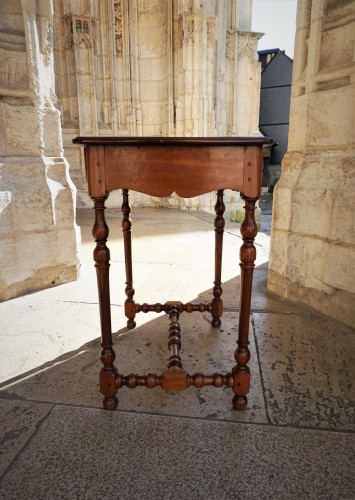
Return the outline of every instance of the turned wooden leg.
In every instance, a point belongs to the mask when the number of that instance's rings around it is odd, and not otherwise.
[[[222,258],[223,242],[223,237],[225,222],[223,215],[224,215],[225,207],[223,200],[224,190],[217,190],[217,200],[214,208],[215,208],[216,215],[214,223],[215,231],[215,278],[213,291],[212,310],[212,318],[211,325],[214,327],[220,327],[221,323],[220,317],[222,316],[223,310],[223,303],[221,297],[223,291],[221,285]]]
[[[110,252],[106,244],[109,233],[109,229],[106,223],[104,214],[106,197],[99,198],[93,198],[95,210],[95,221],[92,232],[96,242],[96,247],[94,251],[94,257],[97,276],[100,315],[102,347],[101,354],[101,359],[103,366],[100,372],[100,392],[104,395],[103,404],[104,408],[110,410],[114,410],[117,406],[118,401],[116,396],[117,392],[117,388],[116,381],[117,371],[114,365],[115,353],[113,349],[111,323],[110,298],[109,282]]]
[[[131,209],[129,203],[129,189],[122,189],[123,200],[121,209],[123,214],[122,227],[124,243],[125,260],[126,282],[126,286],[125,291],[127,298],[125,302],[125,314],[128,319],[127,322],[127,327],[132,330],[136,325],[134,319],[136,315],[136,310],[135,303],[133,298],[135,291],[133,287],[132,255],[131,236],[131,228],[132,226],[130,216]]]
[[[242,199],[245,201],[245,217],[241,227],[241,234],[243,239],[243,243],[240,249],[240,265],[241,269],[240,298],[239,333],[238,334],[237,347],[234,354],[236,365],[233,369],[233,390],[235,394],[233,400],[233,405],[234,409],[241,410],[245,409],[247,405],[247,395],[249,391],[250,383],[250,371],[247,364],[250,358],[249,343],[248,339],[251,304],[252,281],[256,251],[254,244],[254,239],[257,233],[257,227],[254,214],[257,198],[249,198],[241,194]]]

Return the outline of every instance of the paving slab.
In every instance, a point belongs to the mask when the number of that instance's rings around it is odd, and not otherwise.
[[[354,450],[354,434],[289,429],[259,425],[209,421],[198,419],[134,414],[121,412],[110,413],[98,410],[58,406],[54,409],[26,448],[9,469],[0,484],[0,497],[7,500],[26,497],[39,500],[71,498],[86,499],[174,499],[178,498],[199,499],[294,499],[298,498],[338,500],[354,498],[354,464],[349,460]]]
[[[355,330],[321,315],[308,316],[253,313],[252,320],[260,356],[260,365],[267,409],[271,422],[281,424],[336,429],[355,430]]]
[[[40,424],[52,409],[53,405],[40,403],[22,401],[0,400],[0,477],[34,433]]]
[[[0,346],[1,354],[0,382],[4,382],[15,377],[33,370],[44,364],[49,363],[66,353],[79,348],[87,342],[98,337],[100,333],[98,306],[94,304],[54,301],[47,301],[32,300],[27,297],[17,298],[17,312],[14,320],[14,305],[9,302],[1,303],[1,312],[3,316],[1,320]],[[121,314],[114,315],[121,323],[114,321],[117,325],[123,327],[125,323],[121,306]],[[117,308],[113,307],[113,315]]]

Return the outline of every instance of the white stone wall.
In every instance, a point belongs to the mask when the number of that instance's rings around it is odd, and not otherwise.
[[[355,326],[355,125],[355,0],[299,0],[290,119],[289,149],[283,161],[281,178],[275,189],[269,276],[268,286],[270,290],[296,300],[300,300],[315,308],[348,324]]]
[[[259,135],[258,124],[260,81],[260,69],[257,56],[257,42],[261,35],[251,32],[251,0],[103,0],[99,2],[78,0],[55,0],[56,64],[58,79],[57,91],[62,111],[65,153],[70,163],[72,177],[78,189],[78,205],[92,206],[88,196],[81,149],[70,143],[76,135],[194,136]],[[133,205],[163,206],[186,208],[199,208],[212,212],[216,198],[208,194],[189,200],[183,200],[176,197],[157,199],[132,192],[131,201]],[[241,218],[243,211],[239,195],[228,191],[226,195],[227,216],[236,219]],[[115,206],[120,204],[120,193],[112,193],[108,203]],[[86,34],[83,28],[86,22]]]
[[[2,265],[0,271],[0,300],[5,300],[26,292],[76,279],[78,270],[78,229],[75,223],[75,188],[69,176],[69,166],[63,155],[60,119],[59,113],[55,106],[53,46],[53,17],[52,2],[46,1],[14,0],[0,3],[0,214],[0,253]]]

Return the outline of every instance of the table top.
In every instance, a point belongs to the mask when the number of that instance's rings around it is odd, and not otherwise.
[[[261,136],[237,137],[162,137],[158,136],[150,137],[122,136],[96,136],[94,137],[77,137],[73,139],[73,143],[86,146],[95,145],[110,146],[108,145],[125,146],[154,146],[163,145],[167,147],[172,146],[189,146],[193,147],[200,146],[212,147],[235,146],[260,146],[273,144],[273,139]]]

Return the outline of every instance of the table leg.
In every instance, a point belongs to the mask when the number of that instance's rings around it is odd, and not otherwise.
[[[223,310],[223,304],[221,297],[223,291],[221,285],[222,254],[223,246],[223,237],[225,222],[223,215],[224,215],[225,207],[223,200],[224,190],[217,190],[217,200],[214,208],[216,215],[214,222],[215,232],[215,278],[213,291],[212,310],[212,320],[211,325],[216,328],[220,327],[221,323],[220,317],[222,316]]]
[[[113,343],[112,338],[110,302],[109,276],[110,258],[110,252],[106,244],[109,233],[109,229],[106,223],[104,214],[106,197],[99,198],[93,198],[95,211],[95,221],[92,232],[96,242],[96,247],[94,251],[94,257],[97,277],[100,313],[101,333],[101,359],[103,366],[100,371],[100,391],[104,395],[103,404],[105,409],[114,410],[117,406],[118,401],[116,396],[117,392],[116,379],[117,371],[114,365],[115,353],[112,347]]]
[[[245,201],[245,217],[240,229],[243,240],[243,243],[240,249],[240,267],[241,267],[239,328],[237,346],[234,355],[237,364],[233,369],[233,390],[235,394],[233,398],[233,405],[234,409],[241,410],[245,409],[247,405],[247,395],[249,391],[250,383],[250,371],[247,365],[250,358],[249,343],[248,339],[251,304],[252,280],[253,276],[254,264],[256,257],[256,250],[254,244],[254,239],[257,233],[257,227],[254,214],[257,198],[249,198],[241,194],[242,199]]]
[[[133,287],[132,255],[131,234],[131,228],[132,226],[130,217],[131,209],[129,203],[129,189],[122,189],[123,200],[121,209],[123,214],[122,227],[124,243],[125,260],[126,282],[126,286],[125,291],[127,298],[125,302],[125,314],[128,319],[127,322],[127,328],[132,329],[137,325],[134,320],[136,313],[135,303],[133,298],[135,291]]]

